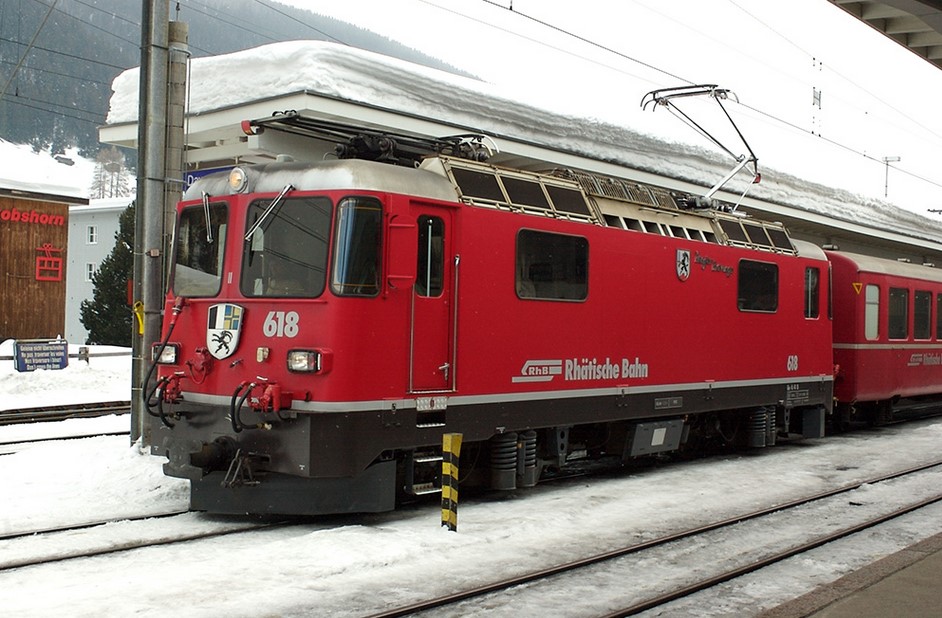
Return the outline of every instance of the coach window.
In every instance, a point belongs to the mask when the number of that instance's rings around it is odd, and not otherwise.
[[[223,267],[228,211],[224,203],[211,204],[188,207],[181,212],[176,236],[175,258],[172,279],[172,288],[176,296],[195,297],[214,296],[219,292]]]
[[[931,338],[931,317],[932,295],[929,291],[916,291],[914,295],[914,339],[927,340]]]
[[[247,232],[252,234],[244,244],[240,289],[246,297],[286,297],[309,298],[323,294],[326,280],[327,252],[332,204],[327,198],[315,197],[311,198],[287,198],[270,211],[271,199],[259,200],[250,205],[247,215]]]
[[[375,296],[379,293],[380,255],[382,213],[380,202],[371,198],[356,197],[343,199],[338,207],[335,229],[334,252],[331,287],[334,293],[345,296]]]
[[[586,238],[527,230],[521,230],[517,235],[515,284],[518,297],[524,299],[569,300],[580,301],[587,299],[588,273],[588,242]]]
[[[441,295],[443,287],[444,259],[444,224],[441,218],[423,215],[418,218],[418,252],[417,275],[415,289],[417,295],[427,297],[436,297]]]
[[[880,296],[880,289],[877,285],[867,284],[865,294],[865,321],[864,319],[865,337],[868,340],[875,340],[879,338],[879,332]]]
[[[890,288],[889,292],[888,313],[888,337],[891,339],[906,339],[908,335],[909,301],[909,290],[901,288]]]
[[[942,294],[936,296],[936,336],[935,334],[936,339],[942,338]]]
[[[805,271],[805,291],[804,316],[807,318],[818,318],[820,311],[819,305],[820,303],[820,270],[817,268],[807,267]]]
[[[746,260],[741,260],[739,264],[738,283],[738,307],[741,311],[776,312],[778,304],[778,268],[776,264]]]

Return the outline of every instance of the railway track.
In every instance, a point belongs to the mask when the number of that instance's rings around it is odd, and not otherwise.
[[[161,519],[183,514],[187,512],[185,509],[171,512],[165,513],[144,514],[139,516],[123,517],[119,519],[110,519],[75,523],[62,526],[17,530],[0,533],[0,542],[26,537],[40,535],[73,532],[90,529],[108,524],[112,524],[120,522],[127,522],[142,521],[150,519]]]
[[[844,537],[855,534],[942,500],[942,494],[937,489],[912,492],[913,501],[882,505],[879,498],[858,497],[855,492],[869,495],[890,483],[918,483],[921,474],[942,478],[942,460],[940,460],[843,486],[817,494],[625,547],[494,582],[471,589],[372,614],[371,618],[389,618],[434,612],[438,615],[462,615],[480,606],[498,606],[508,611],[517,606],[522,611],[535,600],[584,586],[596,589],[625,591],[624,598],[612,597],[594,607],[581,607],[588,615],[607,616],[629,616],[664,606],[674,601],[753,572]],[[798,538],[779,538],[780,522],[787,520],[791,530],[798,518],[806,522],[809,533]],[[696,564],[698,568],[684,569],[686,579],[679,581],[667,572],[659,575],[658,570],[675,563]],[[857,517],[850,515],[856,507],[864,507],[867,512]]]
[[[215,517],[185,511],[172,513],[146,515],[113,521],[89,523],[44,530],[13,532],[0,537],[0,572],[14,569],[123,552],[144,548],[181,543],[285,525],[285,522],[240,520]]]
[[[112,432],[102,432],[86,433],[75,435],[59,436],[13,440],[0,442],[0,456],[15,454],[30,447],[48,442],[78,440],[88,438],[114,436],[128,436],[131,431],[116,431]]]
[[[130,401],[113,401],[82,404],[72,404],[0,411],[0,426],[21,423],[28,423],[54,421],[59,421],[74,418],[83,418],[123,414],[130,413]]]

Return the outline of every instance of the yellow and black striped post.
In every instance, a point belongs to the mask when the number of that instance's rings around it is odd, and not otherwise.
[[[457,531],[458,485],[459,458],[463,434],[458,433],[443,434],[442,485],[442,526],[446,527],[451,531]]]

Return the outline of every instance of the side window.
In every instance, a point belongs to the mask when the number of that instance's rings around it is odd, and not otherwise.
[[[443,287],[444,261],[444,221],[440,218],[423,215],[418,218],[418,252],[417,273],[415,289],[417,295],[427,297],[436,297],[441,295]]]
[[[372,198],[355,197],[342,200],[338,207],[335,229],[333,265],[332,269],[331,288],[334,293],[344,296],[376,296],[379,292],[379,285],[381,270],[380,255],[382,220],[382,209],[379,201]]]
[[[908,335],[909,299],[909,290],[902,288],[890,288],[889,292],[888,315],[888,329],[887,334],[890,339],[906,339]]]
[[[942,294],[936,296],[936,339],[942,338]]]
[[[931,292],[925,291],[916,291],[914,295],[914,339],[927,340],[931,338],[931,322],[932,296]]]
[[[515,273],[515,282],[518,298],[525,299],[568,300],[586,300],[588,290],[588,241],[584,237],[563,235],[529,230],[520,230],[517,237]]]
[[[776,312],[778,305],[778,266],[774,264],[747,260],[741,260],[739,264],[738,283],[738,307],[740,311]]]
[[[875,285],[867,284],[865,294],[865,308],[864,335],[867,340],[875,340],[879,338],[880,291],[879,287]]]
[[[820,313],[820,270],[817,268],[807,267],[805,271],[805,290],[804,317],[809,318],[818,318]]]

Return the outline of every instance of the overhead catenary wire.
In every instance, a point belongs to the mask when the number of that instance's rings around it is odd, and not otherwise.
[[[664,69],[654,64],[599,43],[557,25],[520,11],[518,7],[510,7],[494,0],[481,0],[485,4],[513,12],[516,17],[571,38],[613,56],[661,74],[677,82],[693,84],[692,80]],[[278,33],[273,31],[261,32],[257,24],[239,24],[232,19],[232,15],[222,15],[198,0],[182,0],[183,11],[190,10],[201,14],[208,18],[248,32],[267,40],[278,41]],[[830,138],[823,137],[775,114],[738,102],[745,108],[791,130],[806,134],[810,133],[841,149],[882,164],[879,159],[857,149]],[[550,44],[536,38],[521,35],[510,29],[487,23],[486,25],[593,64],[632,75],[627,71],[563,47]],[[262,0],[250,0],[272,12],[309,28],[329,40],[347,44],[323,29],[315,27],[308,19],[300,19]],[[809,57],[815,56],[734,0],[728,0],[731,5]],[[32,39],[32,48],[106,66],[120,70],[129,68],[34,45],[40,30],[38,28]],[[52,10],[63,13],[83,24],[123,40],[128,40],[57,8],[57,0],[50,5],[36,0],[40,4],[50,7],[46,14],[47,19]],[[866,93],[881,104],[899,114],[903,112],[828,66],[828,70]],[[425,4],[467,19],[484,23],[451,7],[442,6],[428,0],[418,0]],[[936,186],[942,186],[936,182],[898,167],[894,166],[895,171]],[[139,22],[106,11],[105,14],[130,24],[139,26]],[[910,117],[911,122],[924,129],[925,133],[940,137],[937,133]],[[83,0],[73,0],[79,4],[101,11],[92,4]],[[0,97],[4,96],[13,78],[11,74]],[[35,109],[42,109],[34,105],[17,102]],[[25,52],[18,63],[19,68],[26,56]],[[14,102],[8,98],[4,102]]]
[[[513,13],[516,17],[536,23],[600,50],[607,52],[688,84],[694,84],[691,80],[676,75],[655,65],[597,43],[592,40],[561,27],[549,23],[493,0],[481,0],[481,2]],[[791,130],[813,135],[841,149],[883,165],[883,161],[860,150],[833,139],[823,137],[774,114],[738,102],[738,104],[762,116]],[[608,66],[559,46],[549,45],[530,37],[521,37],[526,39],[586,61],[602,66]],[[839,73],[832,71],[836,75],[862,90],[888,108],[905,117],[910,117]],[[900,167],[893,166],[894,170],[910,177],[937,187],[942,187],[942,183],[908,171]],[[462,16],[470,20],[482,22],[452,9],[440,6],[429,0],[418,0],[426,4]],[[811,58],[815,57],[783,35],[779,36]],[[926,131],[937,137],[942,137],[930,129],[925,127]],[[511,30],[504,28],[497,29],[514,34]],[[730,0],[731,4],[741,9],[738,4]],[[768,26],[760,20],[756,20],[762,24]],[[745,13],[754,18],[751,13]]]
[[[819,66],[825,66],[826,70],[837,77],[887,108],[923,130],[942,140],[942,135],[897,107],[869,89],[849,77],[842,72],[832,68],[830,64],[824,64],[817,55],[809,51],[752,13],[735,0],[726,0],[731,5],[772,33],[805,55]],[[855,106],[853,102],[844,100],[843,102],[850,106]]]
[[[19,70],[26,58],[56,5],[59,0],[55,0],[49,8],[40,24],[34,33],[26,48],[21,55],[9,78],[0,91],[0,101],[4,98],[9,87],[15,78]]]

